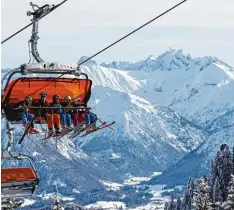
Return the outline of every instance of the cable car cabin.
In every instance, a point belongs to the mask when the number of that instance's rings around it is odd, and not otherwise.
[[[1,169],[1,196],[4,197],[15,197],[28,196],[32,195],[39,181],[39,180],[35,172],[32,168],[4,168],[6,169]]]
[[[12,81],[8,84],[5,90],[2,100],[2,108],[8,121],[10,121],[13,123],[21,122],[21,114],[20,110],[16,110],[23,101],[26,96],[31,96],[33,100],[32,104],[36,104],[40,98],[40,93],[43,92],[47,93],[47,97],[46,100],[49,104],[52,103],[52,99],[53,95],[60,95],[61,97],[60,103],[63,104],[63,98],[66,96],[71,96],[72,100],[76,98],[80,98],[82,103],[86,105],[91,95],[91,91],[92,81],[88,79],[68,78],[48,78],[22,77],[24,78],[19,78]],[[39,115],[35,120],[35,124],[43,121],[43,117],[42,120]],[[35,114],[37,109],[30,109],[29,112]]]

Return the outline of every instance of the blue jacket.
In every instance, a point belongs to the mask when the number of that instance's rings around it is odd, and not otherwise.
[[[63,110],[58,108],[59,109],[55,108],[52,108],[52,113],[59,114],[61,114]],[[61,107],[61,104],[57,103],[52,103],[51,106],[54,107]]]

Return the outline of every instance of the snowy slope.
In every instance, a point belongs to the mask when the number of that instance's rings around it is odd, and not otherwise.
[[[151,173],[156,170],[163,170],[177,160],[190,151],[198,146],[204,138],[204,132],[196,128],[191,124],[173,112],[172,110],[152,104],[144,99],[132,94],[128,94],[99,86],[96,86],[92,92],[93,96],[90,103],[91,107],[93,107],[93,111],[107,121],[116,120],[115,127],[117,131],[113,132],[109,129],[103,131],[87,137],[83,139],[77,139],[81,148],[91,156],[106,159],[110,159],[110,161],[120,168],[123,173],[130,173],[143,175],[146,173]],[[112,154],[119,154],[114,159]],[[104,107],[105,112],[102,111]],[[113,108],[115,111],[113,114]]]
[[[44,134],[39,135],[34,135],[25,138],[21,145],[17,144],[15,146],[15,150],[31,157],[35,162],[39,174],[40,182],[37,193],[49,193],[58,191],[65,195],[69,195],[75,192],[84,191],[93,188],[102,188],[103,184],[97,180],[102,179],[109,179],[118,181],[123,179],[117,168],[112,164],[104,160],[101,161],[94,159],[86,154],[79,148],[77,148],[72,139],[61,139],[56,141],[55,139],[41,140],[44,136]],[[23,133],[23,130],[21,126],[16,125],[14,134],[15,142],[18,142]],[[2,142],[3,148],[5,148],[6,132],[4,128],[5,122],[6,121],[2,120]],[[2,162],[4,167],[6,163],[9,168],[9,162]],[[14,161],[14,164],[19,164],[20,162]],[[24,160],[22,163],[27,164]],[[41,129],[39,125],[37,129]],[[112,172],[109,171],[110,168]]]
[[[207,130],[209,133],[207,140],[200,146],[173,165],[166,170],[164,172],[161,176],[153,178],[149,183],[152,184],[160,183],[164,183],[175,186],[175,185],[182,184],[186,183],[190,177],[197,178],[207,173],[210,167],[211,161],[215,156],[221,144],[228,144],[230,151],[234,145],[234,107],[233,109],[228,110],[210,123],[207,127]]]
[[[170,50],[156,58],[152,56],[149,57],[145,60],[132,64],[124,62],[112,62],[116,65],[109,64],[101,65],[119,69],[125,69],[124,73],[135,80],[131,81],[136,83],[132,91],[135,94],[153,103],[169,107],[187,119],[205,127],[205,125],[218,117],[234,106],[234,98],[232,92],[234,85],[234,68],[215,57],[193,58],[189,55],[187,55],[181,50]]]
[[[94,84],[106,86],[119,91],[136,95],[154,105],[159,105],[170,108],[183,117],[188,120],[196,127],[209,133],[206,143],[202,144],[199,150],[194,151],[179,162],[181,169],[180,172],[197,175],[200,170],[204,172],[208,165],[210,160],[218,149],[221,143],[225,143],[233,144],[233,117],[234,99],[233,95],[234,83],[234,68],[215,57],[193,58],[189,55],[185,55],[182,51],[171,50],[156,58],[151,56],[145,60],[132,64],[128,62],[114,62],[110,64],[102,64],[103,67],[109,67],[109,69],[90,65],[86,70],[95,81],[95,74],[100,71],[103,76],[103,80],[99,80]],[[117,78],[110,80],[110,76],[105,76],[107,71],[107,75],[114,74],[121,72]],[[128,89],[124,89],[125,85],[127,81],[131,81],[132,86],[127,85]],[[190,155],[194,156],[190,161]],[[195,161],[201,158],[201,162]],[[124,71],[117,70],[115,69],[123,69]],[[125,78],[130,77],[132,78],[129,80]],[[184,168],[180,165],[183,162]],[[176,164],[174,168],[179,168]],[[115,84],[121,84],[120,87]],[[174,147],[177,144],[173,142]],[[162,117],[165,119],[166,114]],[[163,133],[160,130],[160,135]],[[175,173],[172,170],[171,174]]]
[[[222,129],[218,132],[211,135],[204,144],[203,144],[197,149],[193,151],[180,160],[175,164],[164,171],[162,175],[149,181],[149,184],[153,184],[162,183],[168,184],[168,186],[174,186],[180,184],[185,184],[191,176],[193,178],[198,178],[204,175],[204,174],[208,174],[211,162],[214,157],[219,149],[221,144],[225,144],[229,145],[230,151],[234,144],[234,140],[233,136],[234,136],[233,124],[232,127]]]

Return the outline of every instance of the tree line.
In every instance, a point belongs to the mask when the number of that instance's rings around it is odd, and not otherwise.
[[[172,194],[169,201],[165,203],[164,210],[234,210],[234,146],[231,152],[227,144],[223,144],[220,148],[215,157],[211,162],[210,172],[207,178],[205,175],[199,179],[195,182],[194,180],[190,178],[185,189],[183,196],[177,198]]]

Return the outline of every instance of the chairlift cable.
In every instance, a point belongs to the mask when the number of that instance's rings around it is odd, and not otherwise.
[[[34,23],[31,23],[27,25],[10,36],[1,42],[1,44],[2,44],[9,40],[18,34],[23,31],[27,28],[33,24]],[[52,12],[53,11],[67,1],[68,0],[65,0],[63,1],[52,8],[50,10],[48,13],[38,19],[41,19]]]
[[[171,11],[177,7],[181,5],[187,1],[188,0],[185,0],[179,3],[162,13],[156,17],[147,22],[131,32],[124,36],[108,46],[101,50],[85,60],[78,64],[79,65],[81,65],[85,63],[96,56],[100,54],[106,50],[119,42],[123,40],[129,36],[133,34],[147,25],[159,18],[163,16],[167,13]]]

